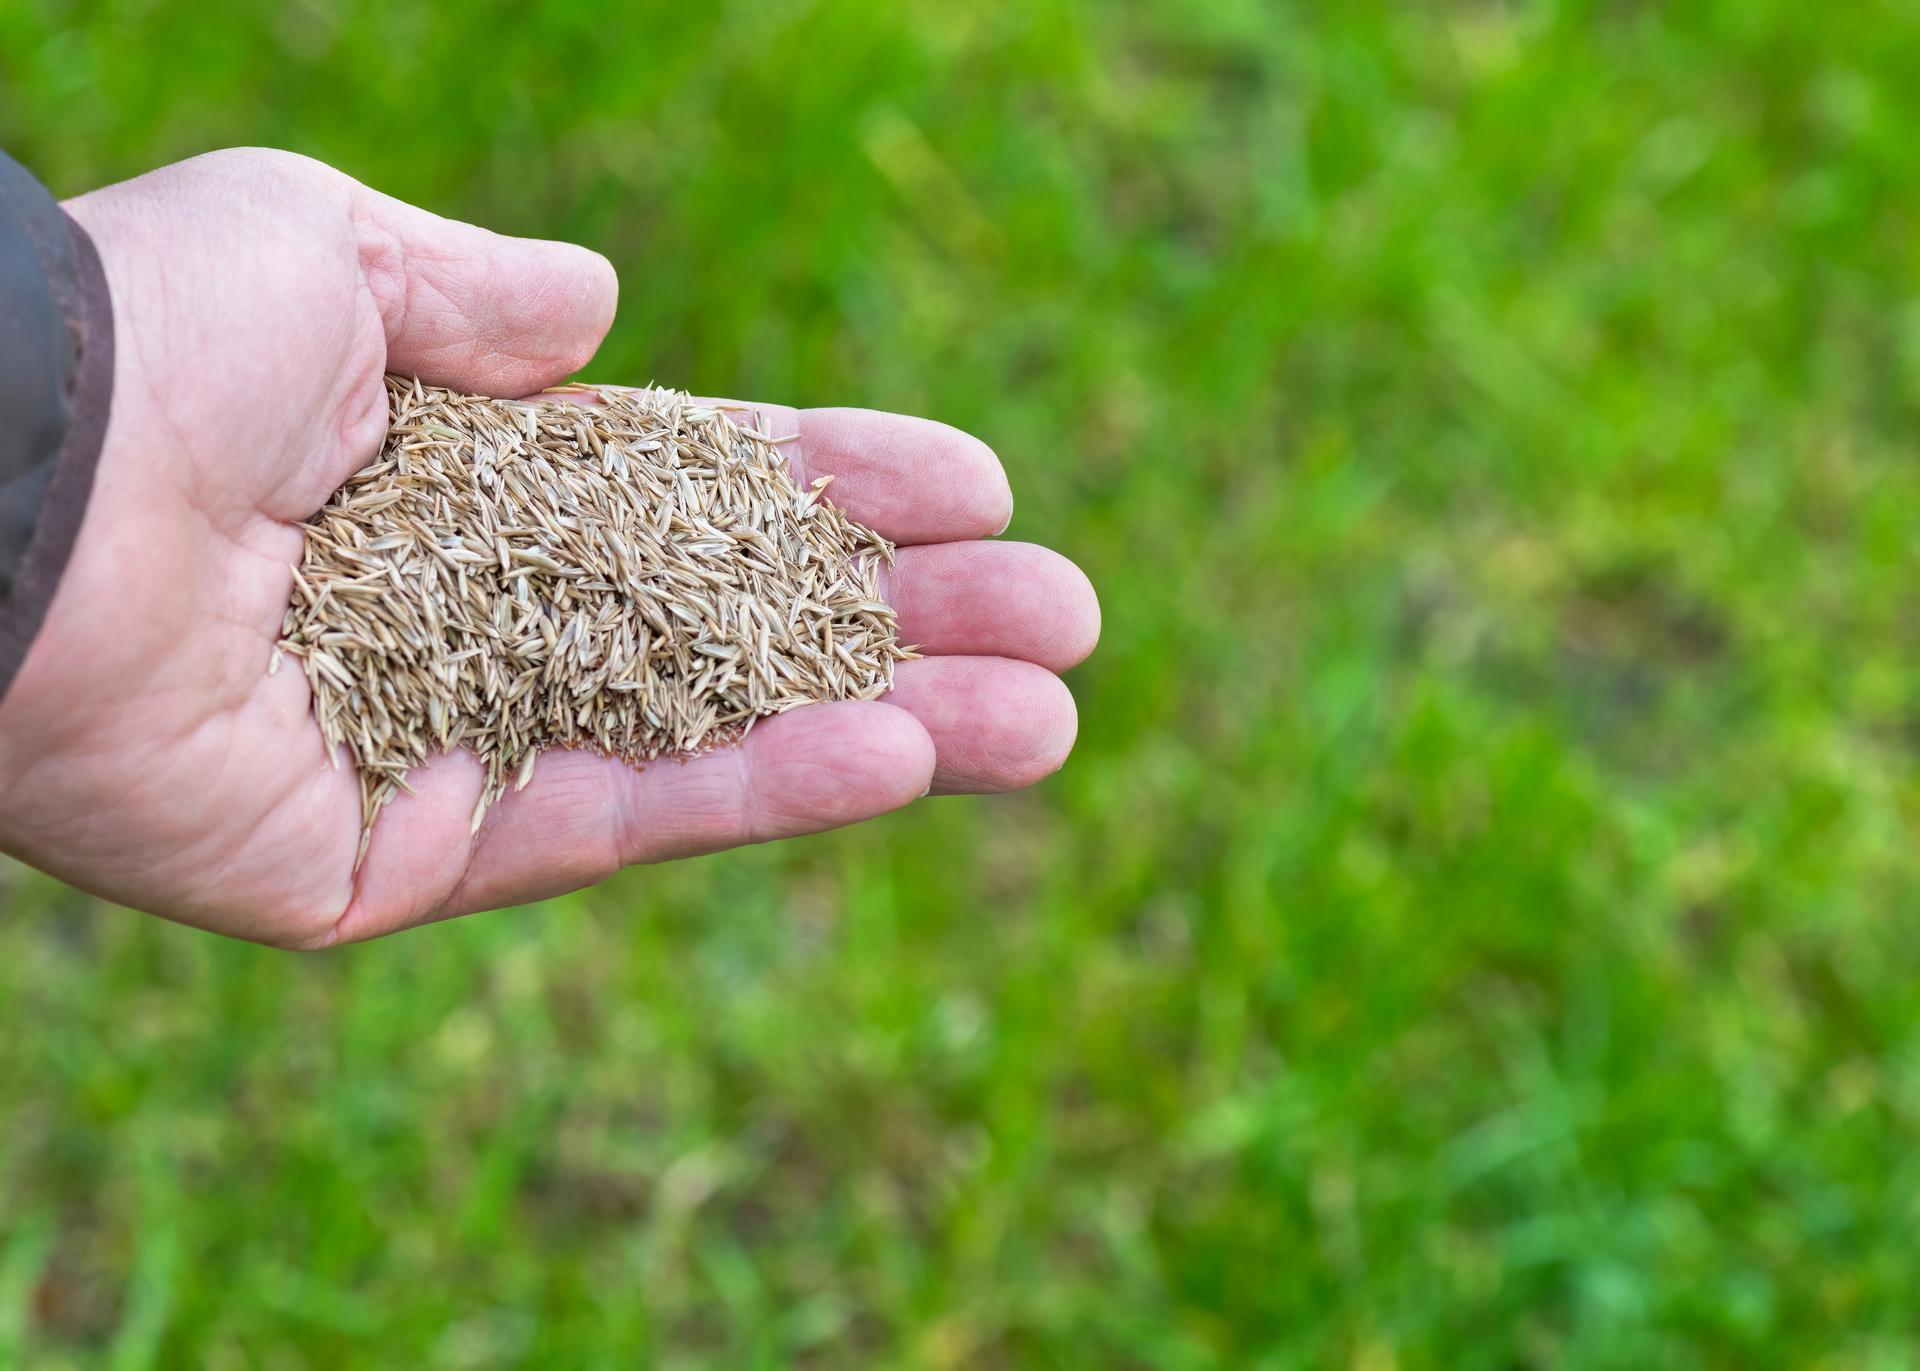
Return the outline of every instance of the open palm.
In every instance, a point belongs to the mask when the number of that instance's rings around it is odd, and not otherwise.
[[[555,753],[469,833],[482,768],[464,751],[435,759],[383,813],[356,874],[359,788],[349,771],[330,769],[300,671],[266,672],[302,543],[299,526],[383,441],[387,370],[479,393],[520,396],[563,380],[591,357],[613,316],[617,283],[603,258],[569,245],[505,238],[411,208],[292,154],[241,150],[209,155],[88,195],[67,205],[98,245],[113,293],[117,348],[113,412],[86,519],[47,622],[0,709],[0,841],[18,856],[117,901],[239,936],[294,946],[326,945],[577,888],[622,867],[830,828],[886,812],[928,792],[1014,789],[1057,769],[1075,736],[1073,701],[1055,674],[1091,651],[1099,610],[1084,575],[1046,548],[991,540],[1012,512],[1005,475],[985,445],[939,423],[866,411],[757,405],[764,427],[801,436],[785,449],[801,482],[831,472],[835,500],[903,548],[886,585],[904,636],[928,655],[902,667],[887,701],[819,704],[762,722],[741,746],[638,768],[586,753]]]

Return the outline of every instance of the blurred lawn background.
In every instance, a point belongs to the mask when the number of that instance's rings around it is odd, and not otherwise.
[[[1089,568],[1107,610],[1102,651],[1073,677],[1083,734],[1065,771],[1026,796],[935,801],[845,835],[628,874],[577,897],[300,959],[129,916],[15,868],[0,900],[0,1365],[1519,1367],[1920,1366],[1920,453],[1920,12],[1897,3],[1030,3],[412,4],[13,0],[0,10],[0,141],[65,194],[226,143],[285,145],[442,212],[603,249],[624,275],[621,319],[589,375],[801,403],[850,403],[929,414],[982,434],[1006,459],[1021,503],[1011,535],[1057,545]]]

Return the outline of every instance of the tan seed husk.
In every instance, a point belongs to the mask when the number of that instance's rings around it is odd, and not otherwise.
[[[344,745],[361,778],[362,855],[379,810],[433,753],[468,746],[486,768],[472,826],[508,788],[527,785],[545,748],[587,748],[632,762],[698,752],[743,736],[756,720],[812,701],[874,698],[890,690],[895,662],[910,659],[878,584],[894,547],[822,498],[829,477],[799,488],[775,437],[674,390],[570,387],[531,401],[488,400],[389,376],[390,436],[376,460],[351,477],[310,521],[272,671],[283,653],[301,658],[330,755]]]

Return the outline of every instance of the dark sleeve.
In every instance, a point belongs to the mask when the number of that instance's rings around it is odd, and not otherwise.
[[[90,239],[24,168],[0,151],[0,699],[11,684],[48,611],[85,512],[106,427],[113,379],[113,333],[110,300],[100,260]]]

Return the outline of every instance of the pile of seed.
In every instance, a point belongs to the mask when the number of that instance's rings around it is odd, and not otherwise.
[[[378,459],[351,477],[310,521],[279,648],[303,660],[317,719],[331,752],[344,743],[362,779],[363,835],[412,769],[439,751],[469,746],[487,769],[473,827],[510,785],[524,787],[543,748],[584,747],[631,761],[699,751],[742,735],[756,719],[816,700],[875,698],[890,688],[894,663],[908,659],[876,581],[893,547],[821,498],[828,477],[803,491],[792,478],[776,437],[672,390],[576,389],[524,403],[473,397],[390,376],[391,433]]]

